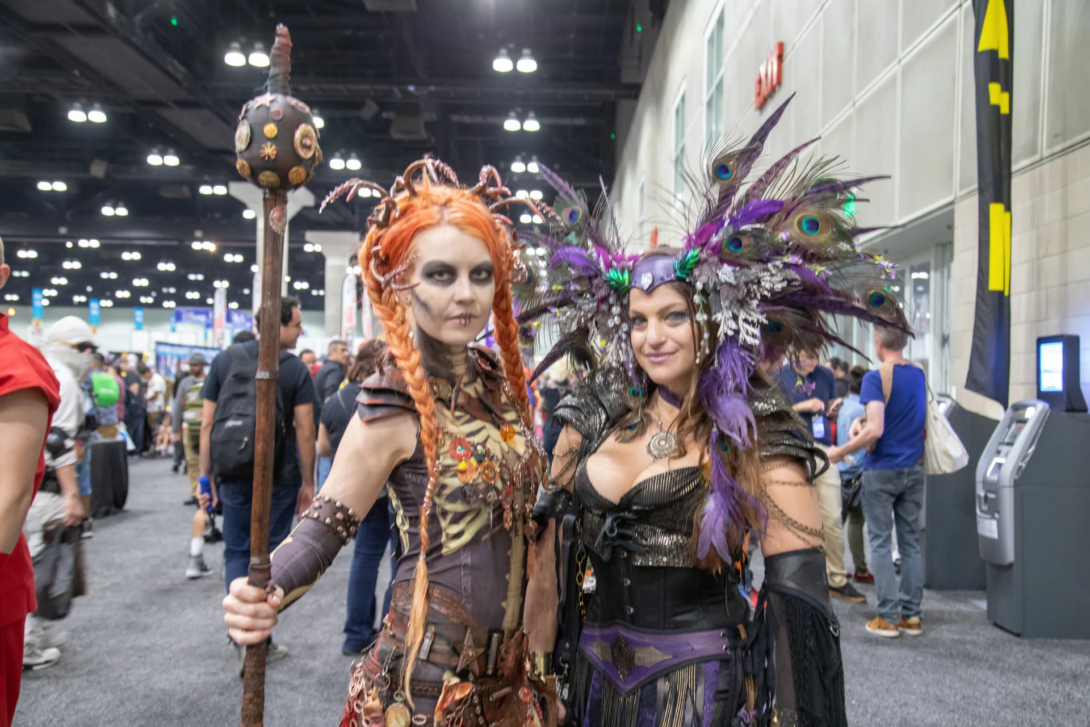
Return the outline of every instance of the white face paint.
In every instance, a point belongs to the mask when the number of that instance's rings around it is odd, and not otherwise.
[[[407,301],[417,326],[430,337],[448,346],[464,346],[477,339],[487,323],[495,295],[494,269],[491,257],[485,243],[451,225],[442,225],[419,232],[413,242],[417,258],[407,282],[417,286],[408,291]]]

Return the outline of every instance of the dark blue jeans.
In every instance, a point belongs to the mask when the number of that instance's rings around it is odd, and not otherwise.
[[[250,558],[250,536],[253,488],[251,481],[241,482],[220,482],[217,486],[218,497],[223,509],[222,526],[224,544],[225,584],[228,591],[232,580],[247,575]],[[273,488],[270,519],[270,553],[288,536],[292,526],[300,485],[288,486],[278,484]]]
[[[395,548],[396,531],[391,527],[392,519],[389,509],[389,498],[383,497],[376,501],[368,514],[361,523],[356,536],[347,597],[347,611],[344,629],[345,637],[342,648],[344,652],[361,653],[375,638],[374,628],[377,584],[380,564],[388,542]],[[391,597],[390,589],[387,583],[383,608],[383,616],[388,610]]]
[[[918,523],[923,503],[924,481],[923,467],[918,466],[903,469],[887,470],[863,470],[862,503],[871,550],[871,571],[875,577],[877,597],[877,614],[889,623],[897,625],[900,616],[907,618],[919,616],[923,593],[923,572]],[[899,587],[892,557],[892,531],[895,526],[897,534],[897,542],[901,557],[901,573]]]

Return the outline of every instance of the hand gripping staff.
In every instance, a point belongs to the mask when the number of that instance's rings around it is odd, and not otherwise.
[[[279,337],[284,234],[287,223],[286,201],[288,192],[301,187],[310,179],[322,156],[310,107],[290,95],[290,35],[286,26],[278,24],[271,54],[266,92],[243,105],[235,135],[236,167],[240,175],[263,189],[264,238],[262,256],[260,340],[256,388],[257,398],[250,564],[248,574],[249,584],[261,588],[270,588],[269,526],[274,459],[274,433],[279,354]],[[247,647],[244,668],[244,688],[241,721],[242,727],[259,727],[263,722],[266,643]]]

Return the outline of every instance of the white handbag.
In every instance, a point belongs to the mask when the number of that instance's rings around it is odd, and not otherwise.
[[[932,475],[951,474],[965,467],[969,461],[969,455],[963,444],[940,409],[928,384],[926,408],[924,462],[925,474]],[[893,364],[883,364],[879,369],[882,382],[884,402],[888,405],[892,386]],[[920,367],[913,362],[905,360],[905,364]]]

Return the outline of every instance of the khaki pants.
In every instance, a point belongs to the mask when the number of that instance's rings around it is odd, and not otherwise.
[[[190,437],[190,426],[187,424],[183,424],[182,433],[183,446],[185,454],[187,466],[187,471],[190,483],[192,496],[197,497],[199,489],[199,477],[200,473],[199,454],[199,424],[194,428],[197,433],[195,436]]]
[[[847,582],[847,573],[844,562],[845,543],[841,515],[842,501],[840,476],[836,466],[832,465],[820,476],[814,480],[818,496],[822,519],[828,583],[833,588],[839,588]],[[822,450],[827,451],[827,447],[817,444]]]

